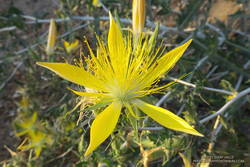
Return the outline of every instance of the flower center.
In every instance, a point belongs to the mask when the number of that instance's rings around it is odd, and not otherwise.
[[[118,101],[119,101],[124,104],[125,103],[126,103],[132,99],[134,96],[135,98],[135,94],[127,89],[123,88],[120,88],[118,85],[117,87],[113,87],[111,91],[110,90],[110,95],[115,99]]]
[[[132,94],[126,91],[122,90],[117,90],[113,92],[112,93],[113,97],[122,103],[126,103],[127,102],[133,97]]]

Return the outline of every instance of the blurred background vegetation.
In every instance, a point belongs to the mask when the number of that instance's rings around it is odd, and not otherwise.
[[[91,105],[87,98],[80,99],[65,88],[72,85],[51,73],[35,65],[36,61],[66,62],[73,63],[82,56],[88,55],[88,49],[84,42],[85,37],[94,49],[96,42],[95,33],[106,38],[109,25],[107,9],[111,11],[118,18],[123,28],[131,28],[130,20],[131,16],[132,0],[104,0],[98,5],[93,4],[92,0],[0,0],[0,162],[0,166],[47,166],[75,166],[79,167],[86,166],[100,167],[111,166],[146,166],[153,167],[164,166],[168,167],[177,166],[189,167],[194,166],[233,166],[237,167],[250,166],[250,98],[246,95],[229,106],[222,115],[205,122],[199,121],[218,111],[250,85],[250,6],[248,0],[147,0],[147,25],[144,31],[151,33],[154,29],[154,23],[160,22],[159,42],[163,41],[163,45],[169,50],[189,39],[194,39],[192,44],[173,70],[161,80],[162,84],[189,72],[184,83],[178,83],[163,94],[157,94],[146,99],[151,103],[160,105],[179,115],[195,126],[205,137],[201,138],[176,132],[160,127],[154,121],[141,119],[137,121],[138,130],[133,129],[135,122],[123,116],[113,135],[88,158],[82,157],[89,141],[89,128],[93,118],[93,112],[80,112],[81,106],[73,110],[80,100],[82,101],[81,105]],[[58,38],[56,44],[56,49],[53,55],[48,56],[45,51],[50,18],[54,18],[57,23]],[[72,42],[79,40],[79,49],[71,52],[65,52],[64,41]],[[26,135],[31,129],[34,135]],[[208,160],[203,163],[196,163],[200,160]],[[222,160],[218,162],[212,160]]]

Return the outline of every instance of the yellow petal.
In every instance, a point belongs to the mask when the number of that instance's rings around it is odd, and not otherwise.
[[[111,14],[110,15],[110,27],[108,37],[108,45],[111,61],[111,62],[113,66],[114,70],[118,70],[121,69],[121,67],[119,66],[123,65],[124,61],[124,60],[126,57],[124,56],[125,52],[125,46],[124,42],[120,28],[116,23]],[[116,71],[118,72],[120,71]]]
[[[192,39],[182,45],[170,51],[165,54],[156,62],[157,66],[152,68],[153,72],[151,71],[154,75],[158,77],[163,74],[169,71],[176,63],[184,53],[185,51],[188,47],[192,41]]]
[[[56,24],[54,19],[51,19],[50,22],[50,24],[48,38],[46,50],[46,53],[49,55],[53,54],[55,49],[55,45],[57,36]]]
[[[119,26],[116,23],[114,19],[111,14],[110,12],[110,27],[108,37],[108,44],[109,50],[111,54],[115,54],[116,56],[117,52],[118,54],[120,50],[118,49],[123,48],[124,48],[124,43],[122,35],[122,33]]]
[[[54,63],[40,62],[35,63],[50,70],[54,72],[61,77],[67,80],[77,84],[81,85],[98,90],[102,90],[103,91],[104,89],[101,82],[92,75],[86,71],[85,71],[83,67],[79,67],[72,65],[64,63]]]
[[[97,116],[93,122],[91,126],[90,135],[90,143],[88,147],[86,153],[85,151],[85,156],[89,155],[91,153],[103,142],[109,137],[113,130],[114,130],[119,118],[121,111],[121,104],[119,103],[114,102],[98,115]]]
[[[182,45],[174,49],[169,52],[168,52],[160,58],[158,62],[160,67],[161,66],[163,67],[163,71],[165,72],[171,69],[184,53],[185,51],[191,43],[192,41],[192,39],[188,41]]]
[[[160,124],[170,129],[187,133],[194,135],[200,136],[204,136],[203,135],[190,126],[186,121],[169,111],[160,107],[159,107],[149,104],[137,99],[137,100],[134,101],[134,105],[144,112],[145,113],[150,117]]]

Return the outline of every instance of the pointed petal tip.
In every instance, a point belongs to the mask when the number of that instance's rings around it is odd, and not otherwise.
[[[192,129],[192,133],[190,133],[190,134],[201,137],[203,137],[205,136],[197,131],[198,130]]]
[[[186,46],[187,47],[192,43],[193,39],[189,39],[188,41],[183,44],[183,46]]]
[[[182,132],[192,135],[202,137],[204,137],[204,135],[199,132],[191,126],[190,127],[186,129],[178,130],[176,130]]]
[[[111,12],[109,11],[110,25],[111,28],[113,26],[116,25],[116,22]]]
[[[199,137],[205,137],[203,134],[199,133]]]
[[[204,135],[199,132],[195,129],[191,127],[192,128],[186,129],[178,130],[180,129],[176,130],[178,129],[172,129],[180,132],[183,132],[187,134],[196,136],[200,137],[204,137]],[[168,128],[170,127],[165,127]]]
[[[189,128],[184,131],[181,131],[191,135],[202,137],[204,137],[204,135],[199,132],[194,128],[191,126]]]
[[[196,136],[200,137],[204,137],[204,135],[199,132],[195,129],[190,126],[190,128],[186,129],[181,129],[183,130],[177,129],[179,130],[175,129],[174,130],[181,132],[183,132],[187,134]],[[168,128],[170,127],[165,127]]]
[[[37,65],[41,65],[39,64],[43,62],[36,62]]]
[[[113,17],[111,11],[109,11],[110,25],[112,23],[113,19]]]
[[[112,14],[110,10],[109,13],[109,17],[112,18]]]
[[[48,69],[50,69],[51,65],[52,64],[54,63],[48,62],[36,62],[36,65],[38,65],[42,67],[44,67]]]
[[[182,132],[193,135],[203,137],[204,135],[200,133],[190,125],[183,119],[171,112],[166,109],[149,104],[141,100],[138,99],[136,100],[132,103],[150,117],[163,126],[170,129]]]
[[[41,66],[45,66],[48,62],[36,62],[37,65]]]
[[[99,114],[96,117],[91,126],[90,133],[90,143],[84,155],[85,157],[92,153],[96,148],[100,145],[108,138],[115,128],[119,118],[121,112],[121,108],[122,108],[121,104],[115,103],[113,103],[110,105]],[[108,125],[107,123],[108,121]]]

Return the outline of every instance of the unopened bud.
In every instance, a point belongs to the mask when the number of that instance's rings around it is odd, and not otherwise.
[[[54,19],[51,19],[50,21],[50,25],[49,30],[48,39],[47,43],[46,52],[48,55],[52,55],[54,53],[56,40],[57,36],[56,24]]]
[[[140,34],[143,30],[145,22],[145,0],[133,0],[132,18],[133,22],[132,24],[133,28],[133,33],[136,34]]]

